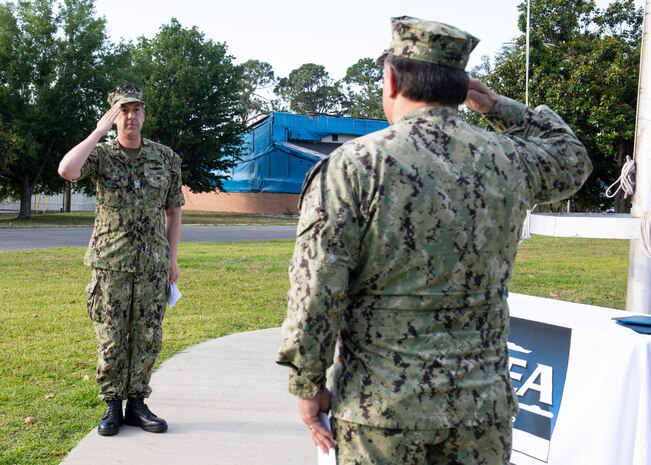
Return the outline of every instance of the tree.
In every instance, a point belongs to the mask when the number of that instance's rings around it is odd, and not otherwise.
[[[147,74],[143,82],[145,97],[147,118],[142,135],[170,146],[181,156],[183,163],[183,181],[193,192],[208,192],[222,187],[222,181],[238,159],[237,155],[241,149],[241,135],[244,130],[243,111],[240,102],[242,70],[233,64],[225,44],[205,40],[203,34],[194,27],[190,29],[183,28],[175,18],[170,23],[161,27],[159,33],[151,40],[141,38],[133,59]]]
[[[274,109],[273,95],[270,94],[276,84],[276,78],[272,66],[268,63],[252,59],[242,63],[242,76],[243,86],[241,94],[241,104],[244,110],[243,119],[246,123],[262,115],[268,114]]]
[[[0,118],[0,154],[3,156],[0,159],[0,180],[11,175],[10,168],[15,162],[15,153],[14,149],[18,142],[16,136],[7,125],[6,126]],[[0,182],[0,200],[13,194],[12,190]]]
[[[531,106],[547,104],[559,113],[570,125],[585,145],[595,166],[594,172],[585,185],[573,198],[582,210],[600,211],[613,207],[618,212],[626,211],[631,205],[619,195],[612,203],[603,196],[606,187],[618,177],[626,155],[631,155],[633,149],[643,11],[635,8],[633,0],[617,0],[603,10],[597,8],[592,0],[538,0],[531,5],[530,56],[530,72],[529,93]],[[498,92],[524,101],[525,65],[524,36],[520,36],[514,45],[505,47],[496,57],[494,66],[485,63],[479,71],[488,84]],[[520,12],[519,27],[524,34],[526,25],[526,1],[518,6]]]
[[[336,114],[341,111],[342,96],[339,83],[332,80],[328,73],[322,65],[307,63],[291,71],[288,77],[282,78],[278,81],[275,91],[285,105],[293,112],[304,114],[315,113]]]
[[[371,58],[362,58],[355,64],[349,67],[343,80],[345,85],[344,96],[344,105],[346,114],[353,117],[385,119],[382,103],[383,69]]]
[[[37,189],[46,193],[62,189],[62,181],[56,173],[56,165],[60,157],[69,150],[71,141],[81,140],[95,127],[98,107],[106,87],[106,74],[102,66],[102,58],[107,52],[104,20],[95,17],[93,0],[65,0],[59,3],[52,0],[21,0],[15,5],[10,3],[0,4],[0,115],[14,143],[10,152],[3,151],[0,161],[0,181],[3,193],[20,198],[20,218],[27,219],[31,217],[31,195]]]

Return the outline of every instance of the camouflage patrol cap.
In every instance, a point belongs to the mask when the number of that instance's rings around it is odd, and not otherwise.
[[[393,35],[390,47],[378,58],[377,62],[381,65],[388,54],[426,62],[445,65],[456,68],[465,69],[471,52],[478,45],[479,39],[455,27],[442,23],[431,21],[427,21],[407,16],[391,18]]]
[[[112,106],[117,103],[124,104],[132,102],[139,102],[144,104],[143,95],[143,91],[133,84],[129,83],[117,87],[112,91],[108,95],[108,102],[110,106]]]

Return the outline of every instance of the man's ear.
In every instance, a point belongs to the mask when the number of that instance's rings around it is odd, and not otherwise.
[[[397,90],[395,75],[391,66],[387,66],[385,70],[386,89],[390,98],[395,99],[398,94],[398,88]]]

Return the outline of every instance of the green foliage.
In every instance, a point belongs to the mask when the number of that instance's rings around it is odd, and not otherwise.
[[[322,65],[308,63],[290,72],[288,77],[276,79],[270,64],[250,59],[242,65],[244,69],[244,90],[242,94],[243,104],[247,110],[247,121],[275,110],[290,111],[302,114],[341,114],[352,117],[385,119],[382,104],[382,69],[372,58],[363,58],[348,68],[346,75],[341,81],[333,81]],[[270,87],[274,85],[275,98],[269,94]],[[258,91],[262,89],[267,91],[265,96]]]
[[[385,119],[382,102],[383,72],[383,68],[379,65],[371,58],[363,58],[347,69],[346,75],[342,81],[345,85],[344,96],[345,115],[354,117]]]
[[[28,218],[31,214],[31,194],[36,189],[43,192],[59,191],[63,185],[55,170],[58,160],[69,148],[70,140],[81,140],[93,129],[97,119],[98,109],[107,82],[103,59],[107,52],[104,20],[96,18],[93,0],[42,0],[24,1],[0,4],[0,114],[4,126],[0,131],[12,135],[13,143],[10,150],[3,146],[0,161],[0,192],[21,198],[21,217]]]
[[[18,140],[16,135],[8,125],[4,124],[0,116],[0,180],[11,176],[11,168],[16,162],[16,154],[14,148],[18,145]],[[0,182],[0,199],[5,198],[9,198],[13,196],[14,192],[9,185],[5,185]]]
[[[57,161],[77,142],[85,138],[106,108],[106,91],[120,84],[133,81],[145,90],[148,113],[143,135],[173,147],[183,158],[184,182],[195,192],[211,191],[219,186],[237,160],[241,149],[241,134],[247,121],[275,109],[304,113],[344,114],[356,117],[384,118],[381,97],[382,69],[369,57],[350,66],[343,81],[333,81],[323,66],[309,62],[277,80],[270,64],[252,59],[239,66],[234,65],[225,44],[208,41],[197,28],[185,29],[173,18],[152,40],[142,37],[135,43],[112,44],[106,39],[105,20],[96,16],[93,0],[22,0],[0,3],[0,197],[21,197],[21,218],[31,217],[30,197],[33,192],[61,192],[64,183],[56,174]],[[626,211],[630,205],[619,193],[613,203],[603,197],[604,188],[616,179],[626,156],[633,151],[642,10],[636,10],[633,0],[617,0],[601,11],[592,0],[541,0],[532,3],[530,100],[533,106],[547,103],[564,117],[586,145],[595,165],[594,173],[573,201],[583,209]],[[474,72],[500,93],[524,101],[525,50],[523,33],[514,44],[505,46],[491,62],[488,58]],[[524,34],[526,5],[524,1],[519,5],[519,27]],[[462,112],[471,122],[483,124],[476,114]],[[79,185],[74,187],[92,190],[90,185]]]
[[[342,96],[339,83],[332,80],[324,66],[312,63],[307,63],[291,71],[288,77],[280,78],[274,92],[280,97],[283,105],[288,106],[288,110],[301,114],[321,113],[326,114],[338,114],[341,110]]]
[[[243,121],[240,101],[241,87],[241,69],[233,64],[224,44],[207,41],[196,28],[185,29],[175,20],[164,26],[153,40],[140,38],[138,42],[114,45],[106,39],[105,19],[96,17],[93,0],[22,0],[15,3],[0,3],[0,195],[21,199],[21,218],[28,219],[31,215],[31,196],[34,191],[49,193],[62,191],[64,184],[55,171],[58,161],[75,144],[87,137],[106,108],[106,93],[117,85],[132,81],[144,88],[148,107],[144,135],[172,147],[183,157],[184,182],[195,192],[213,191],[238,159]],[[90,192],[93,186],[86,184],[75,188]]]
[[[241,104],[244,110],[243,119],[247,123],[263,115],[270,113],[274,107],[274,101],[270,94],[271,91],[276,84],[275,74],[272,67],[269,63],[259,61],[252,58],[241,65],[243,86],[241,93]]]
[[[575,195],[575,200],[587,211],[599,211],[614,207],[617,212],[626,211],[630,206],[620,195],[613,203],[602,196],[605,188],[617,178],[627,155],[632,155],[633,148],[643,11],[635,8],[633,0],[617,0],[604,10],[597,8],[592,0],[540,0],[531,3],[530,56],[530,70],[529,93],[531,107],[544,103],[559,113],[569,124],[585,145],[594,163],[594,172],[582,190]],[[526,1],[519,5],[520,12],[519,27],[523,33],[514,44],[504,47],[495,59],[494,66],[487,62],[473,71],[499,93],[525,101],[525,51]]]
[[[141,39],[136,59],[147,73],[143,83],[145,94],[147,120],[143,130],[144,135],[173,148],[183,159],[183,182],[194,192],[208,192],[222,187],[221,183],[238,159],[241,145],[240,137],[244,129],[240,99],[242,69],[233,64],[225,44],[204,39],[204,35],[195,27],[188,29],[182,27],[177,20],[173,19],[170,24],[162,26],[159,33],[151,40]]]

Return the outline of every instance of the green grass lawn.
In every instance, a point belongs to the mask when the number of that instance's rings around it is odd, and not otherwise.
[[[0,411],[0,465],[57,464],[95,426],[105,407],[98,399],[94,376],[95,362],[95,339],[91,323],[86,314],[84,288],[89,279],[89,269],[81,264],[84,248],[63,248],[0,253]],[[232,333],[279,326],[284,318],[287,284],[287,266],[293,246],[292,240],[240,243],[183,243],[180,247],[181,278],[178,285],[184,297],[174,309],[168,309],[164,324],[164,347],[159,362],[198,342]],[[628,242],[609,240],[559,239],[537,236],[524,242],[519,253],[510,291],[616,308],[625,308]],[[27,425],[24,420],[33,416],[33,423]]]
[[[625,310],[628,273],[628,261],[630,242],[625,240],[561,238],[535,236],[522,242],[519,249],[510,290],[512,292]]]

